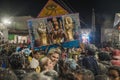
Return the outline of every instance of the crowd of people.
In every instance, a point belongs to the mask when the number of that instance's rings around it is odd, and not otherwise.
[[[28,47],[28,45],[19,45],[7,44],[1,49],[0,56],[0,80],[120,80],[120,50],[116,48],[114,48],[110,46],[105,46],[101,48],[96,47],[94,44],[79,44],[81,45],[77,48],[64,48],[61,46],[60,46],[56,48],[50,48],[49,51],[37,50],[33,50]]]

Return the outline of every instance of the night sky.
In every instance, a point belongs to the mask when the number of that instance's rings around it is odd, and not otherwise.
[[[60,3],[63,2],[65,3],[68,8],[69,6],[69,11],[73,13],[79,12],[81,21],[82,21],[82,25],[86,27],[92,26],[91,25],[91,20],[92,12],[92,8],[96,9],[95,10],[96,18],[96,22],[98,23],[96,23],[99,27],[99,25],[103,25],[107,22],[112,24],[114,19],[114,16],[116,12],[120,12],[120,0],[55,0],[55,1]],[[10,16],[29,16],[29,15],[33,17],[36,17],[44,6],[46,4],[47,0],[0,0],[0,17],[3,16],[7,15]]]

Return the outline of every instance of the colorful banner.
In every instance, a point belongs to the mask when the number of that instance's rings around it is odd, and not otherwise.
[[[48,45],[57,44],[65,42],[72,41],[74,40],[74,37],[75,33],[78,29],[80,27],[79,14],[77,13],[78,14],[73,14],[58,16],[54,17],[40,18],[39,18],[28,20],[29,33],[31,37],[32,45],[37,46],[43,46]]]

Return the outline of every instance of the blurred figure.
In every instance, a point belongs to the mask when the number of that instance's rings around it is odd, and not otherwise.
[[[83,74],[82,69],[78,69],[74,71],[74,74],[77,80],[83,80]]]
[[[109,68],[108,71],[108,75],[110,79],[111,80],[120,80],[120,67],[118,66],[113,66]]]
[[[35,71],[39,73],[40,71],[39,61],[40,57],[40,53],[37,51],[33,51],[33,57],[30,63],[30,68],[34,69]]]
[[[40,80],[59,80],[58,77],[59,76],[57,72],[54,70],[47,70],[49,71],[44,71],[40,73]]]
[[[94,75],[92,71],[85,69],[83,69],[83,80],[94,80]]]
[[[14,53],[9,57],[9,61],[12,69],[17,76],[19,80],[20,79],[21,80],[24,76],[26,73],[26,72],[27,71],[23,70],[25,62],[25,56],[24,58],[23,54],[19,53]]]
[[[97,61],[95,57],[95,53],[94,50],[90,49],[88,49],[86,54],[87,55],[83,57],[81,61],[82,65],[85,69],[91,70],[94,74],[94,75],[98,75],[99,73],[99,67]]]
[[[41,67],[41,71],[45,71],[46,69],[46,71],[51,70],[55,69],[54,68],[53,62],[51,61],[52,60],[47,57],[45,57],[41,59],[40,63]]]
[[[59,80],[80,80],[78,79],[77,79],[75,75],[73,73],[69,72],[67,73],[65,73],[62,79]]]
[[[116,49],[115,49],[112,54],[112,60],[111,61],[112,65],[119,66],[120,66],[120,50]]]
[[[110,80],[108,76],[106,75],[97,75],[96,77],[95,75],[95,80]]]
[[[31,72],[33,73],[29,73],[22,79],[25,80],[42,80],[40,78],[40,74],[35,72]]]
[[[59,56],[61,52],[60,49],[56,48],[52,48],[54,49],[50,49],[49,53],[48,51],[48,56],[52,61],[54,65],[56,65],[59,59]]]
[[[13,53],[9,58],[9,61],[12,69],[20,69],[24,68],[25,60],[25,58],[23,54],[16,52],[17,53]]]
[[[108,53],[104,52],[100,52],[99,54],[98,52],[98,66],[99,64],[100,73],[98,74],[106,74],[108,72],[108,68],[113,65],[112,64],[111,61],[110,63],[111,57]]]
[[[65,60],[65,64],[64,62],[65,67],[67,67],[67,70],[72,72],[73,71],[74,71],[80,68],[76,61],[73,59],[69,59]]]
[[[15,74],[12,70],[8,69],[6,69],[0,68],[0,80],[18,80],[17,76]]]

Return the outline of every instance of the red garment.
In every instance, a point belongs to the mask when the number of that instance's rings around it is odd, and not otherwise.
[[[117,49],[113,51],[113,58],[115,59],[119,59],[120,61],[120,50]]]
[[[120,66],[120,60],[111,60],[112,65],[119,66]]]
[[[120,50],[116,49],[114,50],[113,51],[113,57],[112,55],[113,59],[114,60],[111,60],[112,65],[119,66],[120,66]]]

